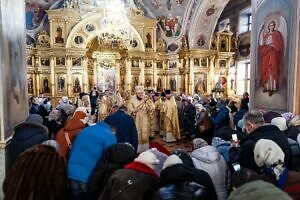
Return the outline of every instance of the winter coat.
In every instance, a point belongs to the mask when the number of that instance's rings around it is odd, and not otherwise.
[[[68,134],[71,144],[72,144],[78,134],[85,126],[85,124],[80,120],[83,119],[87,116],[86,115],[84,112],[79,111],[75,113],[74,116],[69,119],[66,123],[65,127],[59,130],[59,131],[56,136],[56,140],[57,142],[60,146],[59,152],[63,157],[67,158],[69,152],[71,147],[69,147],[65,134]]]
[[[237,158],[236,162],[239,162],[241,166],[242,167],[251,169],[259,173],[260,171],[259,167],[256,164],[254,158],[254,149],[256,142],[260,139],[269,139],[273,141],[279,145],[285,154],[285,163],[287,166],[290,160],[290,150],[287,138],[283,132],[279,130],[279,128],[273,125],[265,125],[258,128],[251,133],[246,136],[245,139],[240,142],[240,149],[238,152]]]
[[[221,108],[220,108],[219,112],[215,115],[217,116],[211,116],[211,120],[212,122],[215,126],[215,130],[217,130],[224,126],[229,126],[229,111],[225,106]]]
[[[202,170],[190,168],[187,167],[183,164],[178,164],[165,168],[161,173],[161,182],[164,187],[157,191],[155,195],[154,194],[154,199],[165,199],[165,195],[169,193],[175,197],[181,197],[185,194],[190,195],[189,197],[199,197],[195,192],[199,191],[203,192],[203,195],[208,197],[208,199],[213,200],[217,200],[217,195],[212,181],[208,173]],[[184,196],[188,199],[193,199],[186,196]],[[188,194],[190,190],[192,193]],[[176,190],[173,189],[176,188]]]
[[[296,141],[297,141],[297,137],[300,132],[300,117],[298,116],[295,117],[290,121],[288,125],[288,128],[285,132],[288,138],[290,138]]]
[[[25,122],[17,126],[16,126],[14,130],[15,132],[8,146],[8,168],[11,168],[13,165],[18,156],[26,150],[36,145],[38,145],[42,143],[47,140],[48,140],[48,130],[46,126]]]
[[[159,179],[155,172],[151,168],[144,164],[139,162],[133,162],[127,165],[126,165],[124,169],[120,169],[113,173],[109,179],[99,200],[150,200],[152,195],[159,187]]]
[[[292,198],[287,194],[278,188],[271,184],[260,180],[255,181],[249,182],[239,187],[234,191],[231,193],[228,200],[292,200]]]
[[[134,119],[124,111],[122,110],[118,110],[118,111],[113,114],[112,114],[107,117],[106,117],[104,121],[108,124],[116,128],[117,129],[116,134],[117,142],[119,143],[123,143],[127,142],[130,143],[137,151],[138,143],[138,138],[136,125]]]
[[[215,147],[209,145],[204,147],[194,150],[191,155],[194,164],[197,169],[201,169],[207,172],[210,176],[214,184],[218,197],[219,200],[222,199],[227,199],[227,190],[226,192],[227,184],[227,174],[228,170],[226,161],[224,159]]]
[[[77,136],[72,146],[72,148],[69,154],[69,160],[67,166],[68,178],[76,181],[80,181],[86,184],[92,172],[108,147],[116,143],[116,137],[112,132],[107,124],[103,122],[98,123],[88,127],[82,130]]]
[[[96,167],[92,174],[90,178],[87,186],[86,199],[91,200],[98,200],[109,178],[116,170],[121,169],[126,165],[130,163],[135,159],[136,155],[135,151],[130,145],[122,143],[118,143],[109,147],[105,153],[104,157],[103,158]]]
[[[238,128],[238,126],[237,126],[239,121],[243,119],[244,114],[248,112],[248,110],[246,109],[240,109],[233,117],[234,126]]]
[[[212,140],[212,147],[213,145],[224,158],[227,163],[229,162],[229,151],[231,147],[231,143],[230,141],[226,141],[221,138],[217,137],[214,137]]]

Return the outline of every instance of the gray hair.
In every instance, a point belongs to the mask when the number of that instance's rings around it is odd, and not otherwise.
[[[252,124],[256,124],[263,125],[265,123],[262,112],[258,111],[250,111],[246,113],[243,118],[244,122],[244,123],[249,122],[254,123]]]

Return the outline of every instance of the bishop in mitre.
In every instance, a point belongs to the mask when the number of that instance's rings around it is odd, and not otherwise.
[[[178,112],[176,103],[174,98],[172,94],[171,95],[171,90],[165,90],[166,98],[166,100],[162,107],[161,112],[164,119],[163,118],[164,123],[164,127],[163,127],[165,135],[164,136],[164,141],[169,142],[175,142],[175,141],[180,139],[180,132],[178,116]]]
[[[154,105],[150,97],[144,94],[144,90],[142,86],[136,86],[135,89],[136,95],[132,96],[127,105],[129,114],[131,114],[135,120],[136,125],[138,134],[138,147],[137,152],[140,153],[149,149],[149,137],[152,131],[154,131],[154,129],[151,125],[154,123],[151,123],[153,112],[154,114]]]

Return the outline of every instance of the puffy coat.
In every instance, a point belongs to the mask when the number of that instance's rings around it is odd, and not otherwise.
[[[67,141],[65,134],[68,134],[70,141],[72,144],[75,139],[77,135],[85,126],[85,124],[79,119],[83,119],[87,116],[86,115],[84,112],[78,111],[79,112],[75,112],[74,116],[67,121],[65,127],[59,130],[56,136],[56,140],[60,147],[59,151],[62,156],[67,157],[70,149],[68,144]]]
[[[209,145],[195,150],[192,152],[191,156],[194,164],[197,169],[201,169],[207,172],[210,176],[214,184],[218,197],[219,200],[222,199],[227,199],[227,190],[226,192],[227,184],[227,177],[228,169],[227,164],[223,157],[222,156],[215,147]]]
[[[11,168],[18,156],[26,150],[34,146],[42,143],[47,140],[48,140],[48,130],[46,126],[25,122],[15,127],[15,133],[12,138],[10,143],[8,146],[8,168]]]
[[[69,159],[67,167],[68,178],[76,181],[80,181],[86,184],[88,180],[97,163],[102,157],[107,148],[116,143],[116,137],[112,132],[107,124],[103,122],[101,122],[91,126],[90,126],[82,130],[77,136],[72,146],[72,148],[69,154]]]

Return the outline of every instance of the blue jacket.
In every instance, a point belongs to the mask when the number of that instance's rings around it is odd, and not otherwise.
[[[104,121],[117,129],[116,134],[117,142],[119,143],[123,143],[127,142],[130,143],[137,151],[138,143],[138,138],[136,125],[133,118],[122,110],[119,110],[113,114],[106,117]]]
[[[102,157],[107,148],[112,145],[116,143],[116,137],[112,132],[107,124],[103,122],[100,122],[93,126],[90,126],[84,129],[79,133],[74,142],[71,150],[69,155],[69,159],[67,167],[68,174],[68,178],[70,179],[87,183],[88,180],[98,162]]]

